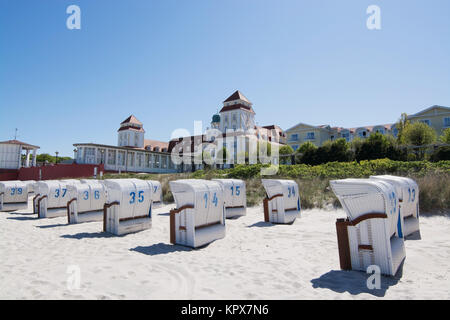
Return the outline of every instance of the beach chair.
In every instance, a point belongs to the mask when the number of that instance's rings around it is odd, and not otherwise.
[[[70,199],[68,192],[68,186],[80,182],[77,180],[49,180],[47,181],[40,181],[38,185],[38,191],[39,193],[35,199],[35,203],[37,199],[37,210],[38,218],[51,218],[63,216],[67,216],[67,203]]]
[[[145,180],[133,179],[108,179],[103,182],[107,189],[107,201],[104,205],[103,230],[109,233],[114,234],[119,236],[148,229],[152,227],[152,188]]]
[[[70,199],[67,203],[67,215],[69,224],[73,224],[85,222],[102,221],[103,219],[103,211],[107,196],[105,185],[97,180],[83,180],[77,183],[68,186],[68,191]]]
[[[147,182],[152,189],[152,207],[155,209],[163,206],[163,202],[162,187],[160,182],[155,180],[142,180],[146,182]]]
[[[0,181],[0,211],[8,212],[26,209],[28,208],[28,189],[27,185],[23,182],[19,181]]]
[[[29,196],[33,194],[34,194],[34,186],[36,183],[36,181],[32,180],[27,180],[22,182],[27,185],[28,190],[28,194]]]
[[[197,179],[188,179],[169,182],[171,191],[175,200],[176,208],[170,211],[170,242],[173,244],[179,244],[195,248],[203,246],[214,241],[225,237],[225,225],[224,198],[222,188],[219,182]]]
[[[337,219],[336,224],[339,254],[341,269],[366,271],[368,266],[377,265],[380,269],[382,274],[394,276],[406,255],[402,230],[402,221],[400,213],[398,200],[394,186],[386,182],[373,179],[345,179],[330,181],[331,188],[339,200],[347,215],[347,219]]]
[[[288,224],[294,222],[297,217],[300,217],[301,208],[300,203],[300,199],[298,185],[295,181],[291,180],[261,179],[266,192],[266,197],[263,201],[264,215],[264,221],[279,224]]]
[[[404,226],[403,233],[405,237],[414,233],[420,231],[419,220],[419,188],[416,182],[410,178],[388,175],[381,175],[377,176],[372,176],[369,178],[388,182],[392,184],[396,189],[400,204],[400,211]]]
[[[247,205],[246,204],[246,186],[244,180],[232,179],[213,179],[213,181],[217,181],[222,187],[223,191],[225,208],[225,214],[226,218],[230,218],[242,216],[246,214]]]

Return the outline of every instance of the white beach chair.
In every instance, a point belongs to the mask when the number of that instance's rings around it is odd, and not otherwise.
[[[0,211],[6,211],[4,212],[22,210],[28,208],[28,186],[24,182],[18,181],[2,181],[0,184]]]
[[[419,188],[416,182],[410,178],[388,175],[381,175],[377,176],[372,176],[369,178],[385,181],[391,183],[396,189],[400,204],[400,211],[404,226],[403,233],[405,237],[415,232],[420,230],[419,221]]]
[[[107,202],[104,206],[103,231],[117,235],[122,235],[145,230],[151,228],[152,222],[152,189],[150,185],[143,180],[135,179],[108,179],[103,181],[107,189]]]
[[[291,180],[262,179],[262,183],[265,189],[267,196],[263,201],[264,213],[264,221],[279,224],[288,224],[293,222],[296,218],[300,216],[301,209],[298,185],[295,181]]]
[[[103,221],[103,213],[104,205],[106,202],[107,197],[106,186],[97,180],[83,180],[77,183],[68,186],[68,190],[70,199],[67,203],[67,209],[68,223],[72,224],[84,222]]]
[[[152,204],[153,208],[158,208],[162,206],[163,206],[163,202],[162,187],[160,182],[155,180],[142,180],[149,184],[152,189]]]
[[[196,248],[203,246],[211,242],[225,237],[225,225],[224,198],[222,188],[218,182],[198,179],[189,179],[185,180],[170,181],[170,188],[176,203],[176,209],[170,210],[170,242],[174,244],[179,244]]]
[[[405,256],[404,240],[402,236],[402,221],[399,211],[399,205],[395,188],[391,184],[373,179],[346,179],[330,181],[330,185],[348,216],[346,219],[337,219],[336,225],[341,269],[366,271],[368,266],[377,265],[380,269],[382,274],[395,275]]]
[[[37,204],[37,213],[39,218],[51,218],[63,216],[67,216],[67,203],[70,199],[68,191],[68,186],[80,182],[77,180],[49,180],[45,181],[40,181],[38,184],[38,192],[37,198],[34,199]]]
[[[36,183],[36,181],[32,180],[27,180],[22,182],[27,185],[28,191],[28,195],[34,194],[34,186]]]
[[[246,186],[244,180],[232,179],[213,179],[213,181],[217,181],[222,187],[223,191],[225,208],[225,214],[226,218],[231,218],[246,215],[246,211],[247,207],[246,202]]]

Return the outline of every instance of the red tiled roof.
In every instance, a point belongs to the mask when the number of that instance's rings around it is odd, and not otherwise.
[[[121,124],[125,124],[128,123],[142,125],[142,124],[134,115],[130,115],[129,117],[122,122],[121,123]]]
[[[146,131],[142,128],[138,128],[129,126],[123,126],[125,127],[121,127],[118,129],[118,133],[120,131],[126,130],[130,130],[140,132],[144,132]]]
[[[39,146],[35,146],[18,140],[8,140],[6,141],[1,141],[0,144],[10,144],[21,145],[25,147],[36,148],[40,148]]]
[[[162,149],[166,149],[167,150],[169,146],[169,143],[155,140],[145,139],[144,142],[144,149],[147,149],[147,147],[151,147],[151,150],[149,151],[154,151],[154,148],[157,147],[159,148],[159,151],[162,151]]]
[[[242,104],[234,104],[236,105],[225,106],[219,111],[222,112],[241,109],[248,111],[251,111],[249,112],[254,113],[253,109],[250,107],[246,106]]]
[[[224,101],[224,103],[227,102],[238,100],[240,100],[239,99],[249,103],[252,103],[238,90],[235,91],[235,92]]]

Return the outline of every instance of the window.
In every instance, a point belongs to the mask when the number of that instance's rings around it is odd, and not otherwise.
[[[431,124],[430,120],[426,119],[424,120],[420,120],[420,122],[427,124],[429,126],[431,126]]]
[[[115,165],[116,163],[116,151],[114,150],[108,150],[108,159],[107,164],[110,165]]]
[[[151,164],[151,154],[147,153],[145,155],[145,162],[144,160],[145,166],[146,168],[150,168]]]
[[[293,145],[291,146],[294,151],[296,151],[299,147],[299,145]]]
[[[398,135],[398,130],[399,129],[395,128],[392,130],[393,132],[394,137],[397,137]]]
[[[125,165],[125,151],[119,151],[118,154],[118,165],[123,166]]]
[[[345,132],[341,134],[342,138],[345,138],[347,142],[348,141],[349,141],[350,134],[349,133],[349,132]]]
[[[134,167],[134,152],[130,152],[129,154],[128,152],[128,158],[127,163],[129,167]]]
[[[444,127],[450,127],[450,117],[446,117],[445,119],[444,117]]]
[[[365,131],[361,131],[360,130],[359,135],[361,138],[365,138],[367,136],[367,132]]]
[[[299,141],[299,137],[298,134],[291,134],[290,137],[289,141]]]
[[[306,139],[310,140],[314,140],[315,138],[315,132],[309,132],[307,133],[307,137]]]
[[[104,159],[105,161],[105,149],[98,149],[97,152],[97,158],[96,163],[100,164],[100,163],[104,164],[105,163]]]
[[[136,159],[137,157],[137,167],[143,167],[143,162],[142,164],[143,159],[143,155],[140,153],[138,153]]]

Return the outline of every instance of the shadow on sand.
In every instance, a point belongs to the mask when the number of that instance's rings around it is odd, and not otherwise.
[[[411,234],[406,237],[405,236],[405,240],[409,241],[410,240],[419,240],[423,239],[421,237],[420,231],[421,230],[417,231]]]
[[[178,245],[175,245],[163,243],[157,243],[159,244],[154,244],[150,246],[139,246],[135,248],[130,249],[130,251],[135,251],[144,254],[153,256],[154,255],[167,254],[175,252],[186,251],[184,252],[194,251],[194,249]]]
[[[168,213],[159,213],[156,215],[163,216],[170,216],[170,213],[166,212]]]
[[[106,232],[97,232],[89,233],[83,232],[85,233],[80,233],[69,235],[64,235],[60,236],[63,238],[70,239],[75,239],[79,240],[89,238],[105,238],[118,237],[114,235]]]
[[[23,221],[32,220],[38,220],[38,217],[36,216],[21,216],[17,217],[7,217],[7,219]]]
[[[43,229],[58,227],[69,226],[69,224],[51,224],[53,225],[49,225],[37,226],[36,227]]]
[[[248,225],[247,228],[260,227],[260,228],[271,227],[275,226],[276,225],[268,222],[261,221],[256,223],[255,223],[251,225]]]
[[[338,293],[342,293],[347,292],[353,295],[357,295],[363,293],[371,294],[377,297],[384,297],[389,287],[396,285],[402,277],[403,265],[403,261],[395,276],[392,277],[388,276],[381,276],[381,280],[380,289],[369,289],[367,286],[367,279],[373,274],[369,274],[359,271],[353,271],[333,270],[324,274],[319,278],[311,280],[313,288],[324,288],[329,289]]]

